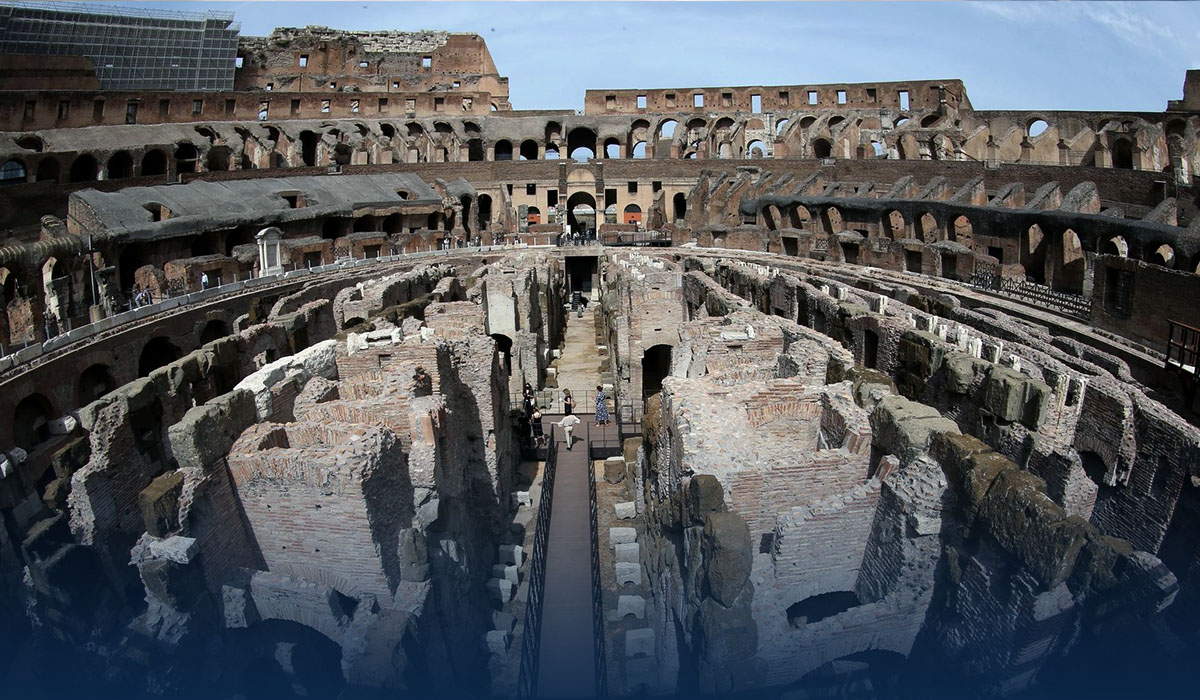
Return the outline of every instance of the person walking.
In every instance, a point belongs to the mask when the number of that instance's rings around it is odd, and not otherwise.
[[[603,390],[603,387],[598,385],[596,388],[595,405],[595,422],[600,425],[607,425],[609,420],[609,414],[606,403],[606,396]]]
[[[566,449],[571,451],[573,439],[572,431],[581,421],[577,415],[569,414],[555,424],[564,431],[564,437],[566,444]]]
[[[564,394],[563,399],[564,415],[572,415],[574,411],[575,402],[569,389],[564,389],[563,394]]]
[[[531,416],[531,424],[535,447],[542,447],[545,441],[541,407],[537,407]]]

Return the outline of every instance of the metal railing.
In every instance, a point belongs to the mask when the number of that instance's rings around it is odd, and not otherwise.
[[[1187,405],[1190,408],[1194,402],[1200,382],[1200,329],[1174,321],[1168,321],[1169,329],[1164,368],[1179,375]]]
[[[1018,279],[1004,278],[997,274],[992,274],[990,270],[977,268],[967,284],[1011,297],[1044,306],[1063,314],[1076,317],[1082,320],[1090,320],[1091,300],[1081,295],[1054,289],[1050,287]]]
[[[563,388],[544,388],[534,392],[536,405],[545,413],[556,414],[565,414]],[[596,392],[592,390],[571,393],[574,401],[573,413],[583,416],[594,413]],[[524,407],[524,396],[518,392],[509,392],[510,405]],[[607,400],[611,403],[611,394]]]
[[[591,581],[593,632],[593,649],[595,665],[595,697],[600,698],[607,697],[607,662],[605,644],[605,635],[603,611],[603,596],[600,579],[599,539],[598,534],[598,504],[594,461],[590,456],[591,446],[589,429],[588,489],[589,493],[591,559]]]
[[[545,580],[545,572],[557,456],[557,448],[554,441],[554,424],[549,424],[547,433],[548,445],[542,480],[542,490],[539,502],[529,574],[529,585],[523,630],[520,668],[518,686],[518,696],[524,698],[536,698],[539,672],[541,619]]]

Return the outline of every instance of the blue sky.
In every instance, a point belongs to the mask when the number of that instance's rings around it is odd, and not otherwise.
[[[414,2],[384,3],[352,2],[255,2],[117,3],[194,10],[212,9],[233,12],[247,35],[268,34],[273,27],[318,24],[345,29],[440,29],[475,32],[484,36],[501,74],[510,77],[510,97],[515,109],[582,109],[584,89],[762,85],[961,78],[976,109],[1095,109],[1162,111],[1168,99],[1180,99],[1185,69],[1200,66],[1200,3],[1184,2],[559,2]]]

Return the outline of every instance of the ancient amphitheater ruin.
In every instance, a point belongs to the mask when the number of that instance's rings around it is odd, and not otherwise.
[[[224,90],[129,86],[106,60],[15,52],[20,6],[0,6],[0,517],[0,683],[44,697],[282,698],[720,696],[788,699],[1153,696],[1186,692],[1200,636],[1200,189],[1200,71],[1187,73],[1182,96],[1155,113],[974,110],[961,81],[587,91],[584,111],[517,111],[481,36],[443,32],[350,32],[310,26],[228,41],[238,67]],[[582,422],[564,436],[567,392]],[[596,422],[597,387],[610,421]]]

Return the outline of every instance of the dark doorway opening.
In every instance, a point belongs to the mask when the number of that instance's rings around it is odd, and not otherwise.
[[[643,400],[661,391],[663,381],[670,371],[672,348],[668,345],[656,345],[645,351],[642,360],[642,392]]]

